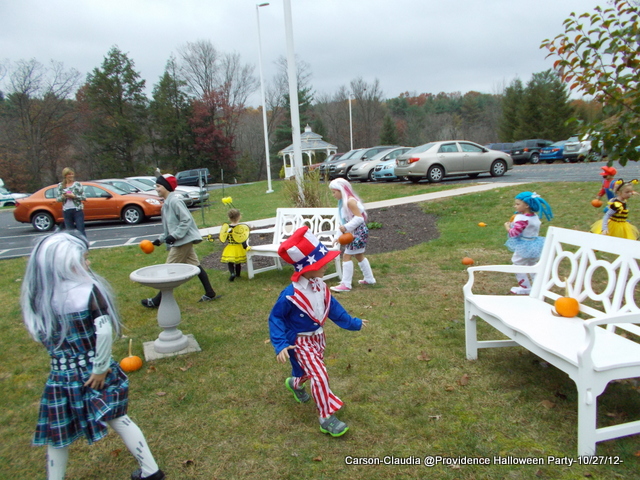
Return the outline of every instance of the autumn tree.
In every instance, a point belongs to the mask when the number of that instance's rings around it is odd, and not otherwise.
[[[103,62],[101,68],[96,68],[87,77],[87,86],[83,100],[87,102],[88,122],[84,137],[92,148],[92,153],[95,160],[96,175],[125,176],[137,174],[139,169],[146,167],[143,149],[147,141],[144,134],[144,126],[147,114],[147,100],[144,94],[145,81],[140,78],[140,74],[134,70],[134,63],[127,55],[114,46],[108,53]]]
[[[369,147],[374,146],[380,137],[380,131],[385,112],[382,105],[383,97],[383,93],[378,78],[370,83],[366,82],[362,77],[358,77],[350,82],[350,88],[354,98],[352,104],[354,147]]]
[[[397,130],[394,122],[389,115],[385,115],[382,126],[380,136],[380,145],[397,145],[399,142]]]
[[[61,62],[52,62],[46,66],[33,59],[28,61],[20,60],[10,72],[9,77],[10,88],[2,107],[3,127],[11,153],[10,158],[25,165],[30,173],[30,180],[26,188],[35,189],[57,180],[63,163],[68,163],[71,158],[70,150],[75,118],[75,113],[70,97],[78,86],[80,75],[75,69],[66,70]]]
[[[605,119],[585,122],[581,127],[582,133],[591,133],[594,144],[601,144],[609,156],[609,161],[617,160],[624,166],[628,160],[640,161],[640,50],[637,45],[640,35],[638,3],[625,0],[611,0],[612,7],[604,9],[598,5],[593,13],[572,14],[564,22],[564,32],[551,40],[544,40],[540,47],[549,51],[549,57],[555,58],[554,67],[570,90],[589,96],[602,103]]]
[[[189,121],[194,137],[195,148],[198,153],[196,161],[199,167],[208,167],[213,178],[220,181],[220,170],[224,170],[226,178],[236,173],[236,164],[235,157],[236,153],[233,148],[234,138],[226,134],[224,126],[228,120],[225,102],[221,93],[214,90],[204,95],[202,99],[193,100],[192,115]]]

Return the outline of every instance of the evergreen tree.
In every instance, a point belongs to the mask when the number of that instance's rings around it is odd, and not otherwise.
[[[153,98],[149,108],[151,127],[153,134],[152,141],[154,148],[154,158],[156,166],[169,169],[174,171],[189,167],[193,151],[193,136],[188,121],[192,114],[190,102],[185,90],[186,82],[178,77],[175,61],[172,57],[168,62],[163,76],[153,90]]]
[[[86,100],[89,112],[88,128],[84,135],[85,139],[91,144],[98,174],[113,176],[135,175],[140,167],[144,166],[144,153],[143,148],[147,140],[144,133],[147,111],[147,100],[144,94],[145,81],[140,79],[140,74],[134,70],[134,63],[115,46],[107,53],[101,68],[96,68],[87,78]]]
[[[522,83],[519,79],[515,79],[504,91],[502,102],[502,113],[498,127],[499,139],[504,142],[512,142],[520,139],[516,137],[521,119],[521,113],[524,95],[524,89]]]
[[[380,136],[380,145],[397,145],[399,142],[397,129],[395,123],[389,115],[386,115],[383,120],[382,130]]]

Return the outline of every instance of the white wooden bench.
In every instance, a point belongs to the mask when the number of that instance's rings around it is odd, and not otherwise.
[[[299,228],[306,225],[329,250],[339,250],[339,246],[333,245],[338,236],[340,223],[337,213],[337,208],[278,208],[274,227],[265,229],[252,230],[251,235],[258,234],[273,233],[273,238],[270,244],[252,246],[247,253],[247,263],[248,279],[253,278],[255,274],[274,269],[282,269],[281,261],[277,252],[280,245]],[[273,258],[274,264],[262,268],[254,269],[253,260],[254,256],[263,256]],[[340,256],[335,258],[335,272],[325,275],[324,280],[342,276]]]
[[[640,420],[597,429],[597,398],[612,380],[640,377],[640,344],[630,338],[640,334],[640,311],[634,297],[640,278],[640,242],[553,227],[549,227],[540,261],[535,266],[481,266],[468,268],[469,280],[463,289],[465,301],[466,355],[470,361],[478,358],[478,349],[520,345],[566,373],[576,383],[578,396],[578,455],[594,455],[597,442],[640,433]],[[536,274],[530,296],[504,295],[476,295],[472,293],[475,271]],[[565,274],[574,298],[579,300],[582,317],[568,318],[553,316],[553,301],[564,294]],[[477,321],[479,317],[510,339],[501,340],[477,340]]]

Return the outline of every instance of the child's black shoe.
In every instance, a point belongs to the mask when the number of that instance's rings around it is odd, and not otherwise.
[[[142,473],[141,469],[138,469],[132,473],[131,476],[131,480],[163,480],[166,478],[164,473],[160,470],[150,476],[145,477],[141,477]]]

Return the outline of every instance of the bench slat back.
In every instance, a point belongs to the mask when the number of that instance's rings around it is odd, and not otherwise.
[[[634,297],[640,278],[640,269],[638,265],[640,258],[640,242],[602,235],[554,227],[549,227],[540,260],[543,270],[536,278],[532,287],[531,296],[543,300],[547,298],[554,301],[561,296],[550,289],[558,286],[564,293],[565,285],[564,273],[560,278],[559,269],[571,271],[567,276],[571,296],[579,300],[581,312],[596,318],[608,314],[639,313],[640,309]],[[640,328],[632,324],[618,326],[639,335]]]
[[[338,237],[339,220],[337,216],[337,208],[278,208],[276,214],[276,222],[273,243],[279,245],[293,234],[294,231],[305,225],[315,234],[322,243],[328,246],[333,246],[333,243]]]

